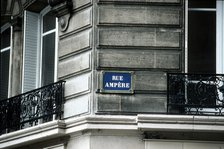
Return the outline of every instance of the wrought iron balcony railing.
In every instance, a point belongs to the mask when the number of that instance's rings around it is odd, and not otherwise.
[[[168,98],[167,99],[168,101],[167,106],[168,114],[178,114],[201,115],[224,115],[224,74],[194,74],[172,73],[168,73],[167,80],[168,80],[167,85],[167,94]]]
[[[54,119],[59,119],[61,118],[62,110],[63,99],[64,81],[59,81],[59,82],[48,85],[25,93],[8,99],[2,100],[0,100],[0,135],[6,133],[7,133],[32,126],[37,125],[40,123],[51,121]]]

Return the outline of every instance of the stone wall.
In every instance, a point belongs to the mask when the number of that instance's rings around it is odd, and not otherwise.
[[[134,71],[134,94],[97,94],[97,104],[96,112],[101,112],[105,113],[109,112],[118,113],[126,112],[134,113],[145,112],[166,113],[166,90],[167,86],[166,77],[166,72],[180,72],[184,70],[184,5],[184,1],[178,0],[124,0],[99,0],[94,8],[95,12],[95,31],[96,45],[95,52],[97,56],[96,61],[97,61],[96,66],[98,78],[101,78],[103,71]],[[97,88],[99,89],[102,83],[99,79]]]
[[[58,55],[59,59],[58,66],[58,79],[66,81],[65,87],[65,91],[64,118],[66,118],[82,114],[86,114],[90,113],[90,102],[92,90],[92,50],[93,46],[92,39],[93,28],[92,21],[92,0],[74,0],[73,3],[73,7],[72,12],[59,17],[59,21],[64,18],[68,18],[71,14],[68,27],[66,30],[61,30],[59,27],[59,32]]]

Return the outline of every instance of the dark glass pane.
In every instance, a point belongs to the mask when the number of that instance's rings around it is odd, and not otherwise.
[[[54,68],[55,62],[54,64],[55,58],[55,33],[53,33],[48,35],[47,35],[43,37],[43,45],[42,62],[42,84],[43,86],[54,82]]]
[[[216,0],[189,0],[188,3],[188,7],[191,8],[216,8]]]
[[[10,50],[5,51],[0,53],[1,54],[0,57],[0,100],[2,99],[6,99],[8,96],[8,89],[9,73],[9,62],[10,54]]]
[[[50,30],[55,29],[56,23],[56,17],[51,13],[49,13],[43,16],[43,32],[46,32]]]
[[[10,46],[10,28],[6,30],[2,33],[1,34],[1,49],[5,48]]]
[[[216,71],[216,12],[209,12],[201,11],[203,12],[195,11],[190,11],[188,21],[189,19],[188,26],[188,71],[191,72],[195,72],[202,73],[200,72],[207,73],[215,73]]]

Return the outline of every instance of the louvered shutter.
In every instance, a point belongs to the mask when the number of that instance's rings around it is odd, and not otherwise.
[[[39,76],[38,69],[38,54],[39,36],[39,32],[40,34],[39,27],[39,14],[27,11],[25,11],[25,15],[24,20],[25,18],[24,33],[24,58],[23,77],[23,92],[26,92],[36,88],[37,87],[38,79],[38,74]]]

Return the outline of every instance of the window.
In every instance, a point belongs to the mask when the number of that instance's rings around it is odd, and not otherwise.
[[[223,29],[223,19],[224,15],[223,10],[224,6],[224,2],[219,0],[188,0],[188,57],[188,72],[193,73],[222,73],[224,72],[223,59],[224,61],[223,48],[223,34],[224,36]]]
[[[43,86],[47,85],[56,81],[56,57],[57,51],[56,53],[57,45],[56,47],[57,33],[57,27],[56,18],[50,11],[50,7],[47,7],[39,13],[29,12],[31,11],[25,11],[24,20],[24,44],[23,79],[23,92],[24,92]]]
[[[12,28],[8,27],[5,30],[1,28],[1,43],[0,60],[0,100],[8,98],[9,79],[10,71],[10,56],[11,42],[10,44],[11,38],[11,29]]]
[[[42,40],[42,71],[41,69],[42,75],[41,73],[42,80],[41,85],[43,86],[54,82],[54,77],[55,59],[55,42],[56,34],[55,36],[56,30],[55,31],[56,24],[55,17],[51,14],[49,13],[43,16],[43,23]]]
[[[224,15],[223,11],[224,5],[224,1],[216,0],[188,0],[188,9],[187,13],[188,25],[187,32],[188,30],[188,38],[187,42],[188,50],[188,72],[191,73],[210,73],[208,74],[224,73],[224,54],[223,50],[224,23],[223,25]],[[212,109],[212,107],[217,106],[221,106],[221,103],[219,99],[223,99],[223,95],[218,88],[223,85],[223,81],[216,81],[222,79],[222,77],[217,75],[208,75],[211,77],[206,77],[200,76],[197,78],[187,80],[193,83],[188,83],[186,96],[187,96],[188,103],[192,103],[194,105],[203,106],[207,108],[197,110],[193,108],[191,111],[198,111],[202,112],[209,114],[214,112],[218,114],[218,109]]]

